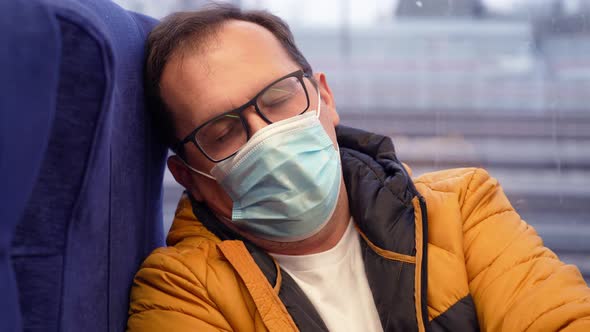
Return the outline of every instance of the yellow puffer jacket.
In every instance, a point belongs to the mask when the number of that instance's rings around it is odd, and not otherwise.
[[[456,331],[590,331],[590,291],[576,267],[562,263],[542,242],[532,227],[521,220],[508,201],[498,183],[481,169],[460,169],[431,173],[402,184],[399,177],[407,174],[401,166],[392,170],[392,165],[400,165],[394,155],[382,153],[393,149],[389,141],[378,136],[348,129],[339,129],[339,141],[342,152],[344,177],[351,197],[351,210],[367,251],[367,270],[371,287],[384,287],[378,292],[373,292],[384,330],[425,331],[451,330]],[[209,218],[185,195],[180,201],[167,242],[169,247],[157,249],[145,261],[136,276],[132,287],[128,326],[129,331],[279,331],[320,330],[325,327],[303,300],[294,299],[292,279],[248,243],[237,240],[222,240],[223,232],[212,233],[195,216],[194,211],[203,220]],[[383,219],[396,235],[379,238],[383,231],[377,222],[362,222],[366,220]],[[368,191],[371,203],[359,203],[354,197]],[[382,216],[389,207],[372,203],[392,200],[391,215]],[[395,301],[394,305],[386,303],[390,297]],[[397,186],[406,190],[395,193]],[[373,190],[372,183],[381,183]]]

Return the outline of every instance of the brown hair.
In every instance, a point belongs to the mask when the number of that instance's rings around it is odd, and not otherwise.
[[[308,62],[295,44],[293,36],[287,24],[280,18],[266,11],[254,10],[244,11],[237,7],[229,4],[216,4],[197,11],[174,13],[164,18],[150,33],[147,40],[147,56],[145,68],[145,86],[149,109],[165,141],[172,149],[179,140],[176,136],[173,120],[161,97],[159,85],[164,68],[167,62],[176,51],[184,52],[188,49],[194,50],[200,45],[204,44],[218,29],[226,20],[240,20],[257,24],[267,29],[278,39],[293,61],[300,65],[304,72],[311,74],[312,70]]]

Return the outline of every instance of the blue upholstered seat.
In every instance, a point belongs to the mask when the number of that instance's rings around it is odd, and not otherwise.
[[[125,326],[131,280],[140,263],[151,250],[163,243],[161,202],[162,180],[166,148],[155,134],[144,106],[142,75],[145,37],[156,20],[123,9],[108,0],[2,0],[0,4],[0,64],[3,73],[0,77],[0,307],[0,330],[51,331],[121,331]]]

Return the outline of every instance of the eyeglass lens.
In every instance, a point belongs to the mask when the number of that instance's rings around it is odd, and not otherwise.
[[[237,113],[228,113],[218,118],[199,129],[195,137],[197,142],[203,151],[213,160],[221,160],[229,156],[238,150],[247,142],[248,138],[247,129]],[[256,105],[259,112],[271,122],[277,122],[297,115],[307,110],[309,103],[307,94],[302,82],[296,77],[289,77],[277,82],[265,89],[263,93],[259,95],[256,101]]]

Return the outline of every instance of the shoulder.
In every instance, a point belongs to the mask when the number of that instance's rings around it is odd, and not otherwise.
[[[414,183],[421,194],[427,196],[435,194],[455,194],[459,196],[459,200],[463,201],[468,194],[475,189],[486,182],[494,186],[497,186],[497,181],[491,177],[485,169],[479,168],[457,168],[438,171],[424,174],[414,179]]]
[[[434,243],[441,243],[451,238],[460,239],[465,231],[486,218],[512,209],[509,203],[497,181],[490,176],[486,170],[479,168],[462,168],[439,171],[425,174],[413,180],[419,193],[425,199],[428,210],[428,223],[430,240]],[[454,233],[451,237],[448,232]]]
[[[248,307],[244,295],[244,287],[239,278],[229,263],[219,252],[215,241],[188,237],[171,247],[158,248],[147,257],[136,274],[132,284],[130,295],[128,329],[140,331],[151,330],[200,330],[214,331],[221,330],[227,331],[232,330],[229,322],[236,319],[229,319],[226,314],[231,307],[231,314],[241,318],[245,312],[253,312],[253,307]],[[249,320],[243,320],[248,324]]]
[[[239,281],[229,263],[219,252],[214,241],[204,240],[196,240],[189,238],[171,247],[164,247],[154,250],[143,262],[134,278],[131,290],[130,305],[130,315],[148,310],[162,310],[195,313],[194,303],[205,303],[212,305],[224,297],[223,284],[234,284],[234,288],[239,285]]]
[[[449,169],[426,173],[414,179],[414,183],[424,185],[433,189],[449,187],[449,186],[468,185],[471,181],[483,179],[486,180],[490,178],[489,172],[482,168],[457,168],[453,169]]]
[[[219,252],[214,241],[209,240],[202,238],[188,238],[173,246],[167,247],[162,247],[155,250],[144,260],[136,276],[141,276],[147,274],[152,277],[157,277],[166,274],[176,275],[197,285],[204,285],[206,276],[211,269],[228,268],[228,263]]]

